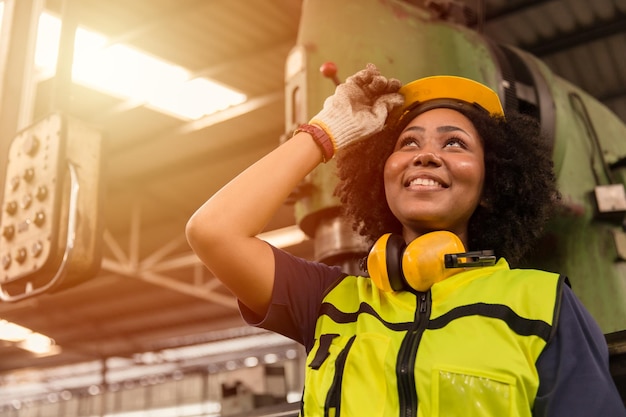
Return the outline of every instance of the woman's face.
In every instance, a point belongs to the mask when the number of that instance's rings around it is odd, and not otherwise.
[[[424,233],[437,230],[447,230],[455,233],[467,244],[467,226],[470,218],[480,201],[484,180],[484,157],[482,141],[470,120],[462,114],[454,110],[445,108],[437,108],[421,114],[411,121],[399,136],[393,152],[386,161],[384,172],[384,180],[387,202],[392,212],[403,225],[405,240],[409,241]]]

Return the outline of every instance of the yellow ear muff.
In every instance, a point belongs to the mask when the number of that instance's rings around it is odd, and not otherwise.
[[[433,284],[460,272],[459,268],[454,269],[446,268],[444,259],[446,254],[458,254],[466,251],[460,239],[453,233],[445,231],[437,231],[420,236],[407,246],[402,236],[394,234],[385,234],[378,239],[371,249],[367,259],[367,268],[371,279],[378,288],[387,292],[398,291],[410,288],[420,291],[427,291]]]
[[[420,291],[426,291],[431,288],[433,284],[449,277],[459,272],[459,269],[446,269],[444,259],[446,254],[466,252],[464,246],[460,239],[453,233],[446,231],[436,231],[421,236],[411,242],[405,249],[402,256],[402,269],[406,282],[410,287]]]
[[[402,236],[388,233],[380,237],[371,249],[367,259],[367,269],[371,279],[378,288],[386,292],[397,291],[401,290],[405,288],[405,281],[402,272],[401,258],[406,245]]]

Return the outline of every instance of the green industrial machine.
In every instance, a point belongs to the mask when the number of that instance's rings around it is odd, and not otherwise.
[[[566,274],[570,279],[573,289],[599,323],[608,338],[613,358],[618,358],[626,346],[626,236],[624,229],[624,216],[626,212],[626,125],[602,104],[579,88],[558,77],[536,57],[516,48],[497,44],[471,28],[443,19],[440,11],[421,5],[417,1],[381,0],[336,1],[328,0],[304,0],[297,44],[286,61],[286,137],[301,123],[306,122],[321,109],[324,99],[333,93],[336,83],[372,62],[386,75],[407,82],[425,76],[446,74],[468,77],[491,86],[500,96],[506,109],[517,109],[538,118],[550,142],[563,201],[561,213],[553,220],[541,246],[527,265]],[[294,194],[296,215],[301,228],[314,239],[316,259],[356,269],[367,248],[340,218],[338,202],[332,195],[335,184],[334,166],[332,161],[313,172]]]

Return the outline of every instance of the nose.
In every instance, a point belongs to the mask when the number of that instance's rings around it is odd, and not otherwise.
[[[441,166],[442,162],[441,158],[435,153],[433,152],[421,151],[415,155],[413,162],[416,165],[429,166],[427,165]]]

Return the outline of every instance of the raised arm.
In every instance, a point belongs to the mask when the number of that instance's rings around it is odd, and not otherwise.
[[[247,307],[260,314],[265,310],[271,296],[274,272],[274,260],[271,248],[264,242],[254,237],[259,234],[292,190],[322,159],[322,153],[310,134],[299,133],[244,171],[218,192],[198,209],[187,223],[186,234],[191,247],[200,259]]]
[[[373,65],[369,64],[366,68],[351,77],[338,87],[334,95],[325,101],[323,110],[311,120],[308,132],[301,131],[236,177],[200,207],[189,220],[186,227],[186,233],[190,246],[200,259],[243,304],[260,315],[264,315],[270,302],[274,280],[274,259],[272,250],[266,243],[256,238],[282,204],[294,187],[323,160],[331,158],[334,152],[359,139],[370,136],[382,128],[389,110],[403,102],[403,98],[397,91],[401,84],[396,80],[386,80]],[[329,146],[325,146],[326,138]]]

